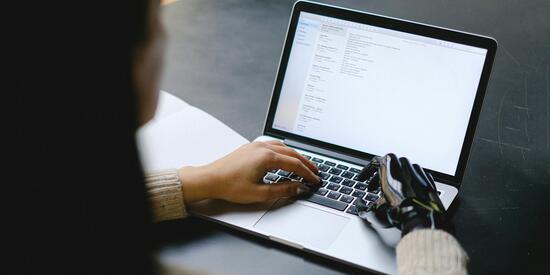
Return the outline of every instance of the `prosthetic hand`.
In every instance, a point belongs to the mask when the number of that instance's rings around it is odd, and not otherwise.
[[[436,228],[448,230],[445,220],[445,209],[440,200],[432,176],[417,164],[411,164],[405,157],[399,158],[393,154],[388,154],[382,157],[374,157],[368,165],[364,167],[359,176],[360,180],[369,179],[369,190],[375,190],[380,188],[382,193],[381,197],[371,207],[362,202],[357,205],[358,215],[376,227],[395,227],[401,230],[402,237],[416,228]]]

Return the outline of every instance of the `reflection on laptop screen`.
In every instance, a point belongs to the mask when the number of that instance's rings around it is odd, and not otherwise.
[[[455,174],[480,78],[487,50],[470,46],[353,22],[302,12],[299,19],[272,127],[283,131],[376,155],[383,155],[389,152],[404,156],[429,169],[451,175]]]

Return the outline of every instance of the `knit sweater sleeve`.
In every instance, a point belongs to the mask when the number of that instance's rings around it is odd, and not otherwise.
[[[419,229],[411,232],[404,237],[397,246],[397,260],[398,274],[467,274],[467,265],[469,260],[467,255],[455,238],[451,235],[444,231],[440,230]]]
[[[150,173],[145,175],[146,187],[152,209],[153,219],[155,222],[159,222],[167,220],[177,219],[186,217],[187,213],[183,197],[182,187],[182,183],[179,177],[177,170],[173,169],[155,173]]]

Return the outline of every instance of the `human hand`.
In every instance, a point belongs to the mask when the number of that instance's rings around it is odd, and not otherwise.
[[[371,163],[366,166],[360,174],[360,177],[370,177],[369,189],[374,189],[381,188],[382,193],[382,197],[378,199],[373,207],[368,208],[364,205],[358,208],[359,216],[374,224],[390,226],[394,226],[401,230],[403,236],[414,229],[419,228],[443,228],[444,224],[445,209],[438,196],[436,187],[434,182],[432,176],[417,164],[411,164],[407,158],[399,158],[393,154],[388,154],[383,157],[376,157],[372,159]]]
[[[184,167],[180,169],[179,174],[183,184],[183,193],[185,201],[189,203],[200,200],[214,198],[239,203],[247,203],[260,202],[283,197],[289,197],[309,192],[309,188],[302,183],[289,181],[275,184],[259,184],[266,172],[276,169],[281,169],[293,172],[304,178],[304,182],[310,183],[314,185],[320,183],[320,178],[316,175],[320,172],[316,166],[294,150],[278,141],[269,141],[267,142],[253,142],[242,146],[226,156],[208,165],[197,167]]]

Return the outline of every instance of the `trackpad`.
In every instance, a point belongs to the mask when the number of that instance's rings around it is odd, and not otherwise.
[[[288,204],[289,202],[283,199],[278,201],[255,225],[254,227],[266,232],[268,234],[284,240],[288,240],[306,247],[314,248],[327,249],[342,231],[349,220],[347,217],[339,216],[335,214],[298,203],[294,203]]]

